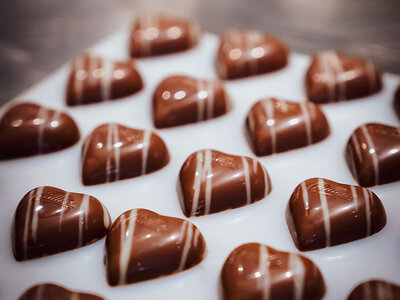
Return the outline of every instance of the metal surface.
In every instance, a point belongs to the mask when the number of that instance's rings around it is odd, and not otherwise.
[[[134,14],[151,11],[172,13],[186,16],[199,22],[204,30],[219,33],[231,27],[253,28],[274,34],[284,40],[292,50],[309,53],[328,48],[337,49],[347,53],[372,58],[383,70],[400,74],[400,0],[367,0],[359,1],[337,0],[268,0],[168,0],[71,0],[67,1],[55,0],[3,0],[0,7],[0,104],[5,103],[51,72],[74,56],[100,39],[123,26],[128,26]]]

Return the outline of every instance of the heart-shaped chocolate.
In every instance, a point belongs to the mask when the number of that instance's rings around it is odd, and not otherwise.
[[[395,300],[400,299],[400,286],[393,283],[390,283],[386,281],[380,280],[370,280],[359,284],[356,288],[355,287],[347,298],[347,300]]]
[[[30,156],[58,151],[69,147],[75,144],[79,141],[80,137],[79,129],[74,121],[68,114],[58,111],[50,109],[31,103],[21,103],[13,106],[6,111],[0,120],[0,160],[7,159]]]
[[[188,217],[206,215],[244,206],[258,201],[263,199],[271,192],[272,186],[269,176],[265,168],[256,160],[250,157],[230,155],[222,152],[208,149],[191,154],[184,163],[180,171],[178,186],[178,195],[183,213]]]
[[[221,278],[223,297],[224,300],[246,300],[244,299],[261,300],[265,299],[274,300],[292,299],[301,300],[317,300],[322,299],[326,291],[324,279],[318,267],[309,259],[301,255],[276,250],[263,244],[253,243],[249,243],[240,246],[233,250],[226,260],[221,273]]]
[[[44,283],[33,286],[26,291],[20,296],[18,300],[105,300],[102,297],[91,294],[69,290],[61,286],[55,284],[49,283]]]
[[[27,193],[20,202],[16,210],[12,227],[12,239],[14,256],[16,260],[21,261],[44,256],[54,254],[81,247],[92,243],[102,238],[106,235],[108,229],[111,222],[108,211],[100,201],[90,195],[67,192],[57,188],[45,186],[36,188]]]
[[[203,236],[196,226],[190,222],[185,220],[171,217],[163,216],[151,211],[144,209],[134,209],[124,213],[115,220],[107,236],[106,243],[106,262],[107,276],[109,284],[113,286],[147,280],[179,272],[190,268],[200,263],[204,258],[206,254],[206,243]]]
[[[249,113],[246,120],[246,126],[248,134],[254,153],[259,156],[268,155],[303,147],[319,142],[324,139],[330,134],[330,130],[328,122],[324,114],[318,106],[310,102],[303,102],[299,103],[281,100],[274,98],[267,98],[254,104]]]
[[[166,146],[162,139],[156,134],[149,130],[139,130],[130,128],[117,124],[105,124],[96,128],[89,136],[86,140],[83,146],[82,161],[82,180],[84,185],[91,185],[105,183],[139,176],[159,170],[169,163],[169,154]]]
[[[374,123],[370,123],[359,127],[354,131],[347,144],[346,151],[346,157],[347,163],[354,177],[361,186],[367,187],[396,181],[400,180],[400,128]]]
[[[113,61],[89,54],[85,53],[74,60],[71,66],[71,71],[67,85],[66,98],[67,104],[71,106],[94,103],[126,97],[136,93],[143,88],[143,82],[139,73],[133,60],[119,61]]]
[[[400,85],[399,85],[395,93],[394,98],[394,103],[393,101],[394,108],[396,112],[399,119],[400,119]]]
[[[308,99],[316,103],[323,103],[334,102],[353,99],[368,96],[378,92],[382,89],[382,80],[380,72],[374,64],[368,60],[356,57],[346,55],[332,51],[324,51],[315,55],[307,72],[306,77],[306,88]]]
[[[288,59],[288,54],[285,44],[279,40],[271,36],[255,31],[235,30],[231,30],[221,37],[220,45],[218,50],[216,63],[219,76],[224,79],[234,79],[271,72],[281,69],[287,65]]]
[[[314,250],[346,243],[370,236],[378,232],[385,227],[387,221],[385,210],[381,201],[372,191],[362,187],[342,184],[330,180],[319,178],[313,178],[304,181],[297,186],[292,194],[286,209],[286,220],[291,234],[297,248],[302,251]]]
[[[231,104],[222,82],[218,80],[200,80],[185,76],[172,76],[163,80],[156,89],[153,96],[153,117],[155,127],[162,128],[198,122],[220,116],[228,112],[231,108]]]
[[[186,50],[193,47],[199,42],[200,30],[198,25],[187,20],[179,18],[163,15],[145,15],[140,17],[134,22],[130,43],[130,55],[133,57],[144,57],[161,55]]]

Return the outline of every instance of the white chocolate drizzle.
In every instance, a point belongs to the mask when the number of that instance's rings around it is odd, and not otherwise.
[[[44,285],[42,284],[40,285],[39,285],[35,295],[35,300],[42,300],[42,296],[44,288]]]
[[[205,215],[209,214],[211,206],[211,202],[212,182],[212,155],[211,150],[207,149],[208,150],[205,150],[204,164],[203,175],[203,181],[205,181]]]
[[[63,219],[66,208],[67,201],[70,194],[69,192],[66,192],[62,202],[60,215],[59,222],[59,232],[61,232],[62,222],[63,224]]]
[[[72,291],[70,300],[79,300],[79,295],[77,293],[73,292]]]
[[[118,142],[119,144],[119,129],[117,124],[111,124],[111,126],[113,137],[113,146],[115,162],[115,180],[119,180],[120,168],[120,145],[117,145]]]
[[[276,132],[274,116],[274,105],[273,100],[270,98],[263,101],[264,108],[266,115],[266,123],[268,127],[270,130],[271,137],[271,141],[272,153],[276,153]]]
[[[81,103],[82,102],[84,83],[85,78],[86,80],[87,75],[86,71],[85,70],[85,60],[87,56],[89,60],[90,63],[90,56],[82,55],[75,59],[73,68],[74,76],[74,80],[73,82],[76,99],[77,103]],[[85,72],[86,74],[83,78],[79,78],[79,75],[78,77],[79,72]]]
[[[193,232],[193,224],[190,222],[185,222],[187,223],[186,232],[186,237],[185,242],[182,253],[178,270],[179,271],[183,270],[185,267],[190,248],[191,248]]]
[[[142,159],[142,175],[146,173],[148,157],[148,154],[150,146],[150,142],[151,134],[152,134],[150,130],[146,130],[143,132],[143,136]]]
[[[263,172],[264,178],[265,190],[264,197],[265,197],[269,194],[270,190],[269,177],[265,168],[260,163],[261,167],[261,168]]]
[[[191,215],[195,215],[198,205],[200,193],[201,183],[202,168],[202,164],[203,158],[202,151],[198,151],[196,154],[196,168],[194,176],[194,180],[193,189],[194,190],[192,202]]]
[[[48,117],[48,112],[46,108],[41,107],[38,112],[37,119],[38,119],[40,123],[38,125],[38,152],[41,153],[42,153],[43,149],[43,141],[44,131],[46,126],[46,122]]]
[[[355,187],[351,185],[352,186],[350,186],[353,198],[353,202],[354,206],[356,209],[357,211],[358,209],[358,198],[357,193]]]
[[[29,227],[28,229],[29,223],[30,215],[33,197],[34,196],[34,192],[38,189],[33,189],[29,194],[28,202],[27,204],[27,208],[25,216],[24,228],[23,235],[23,243],[24,257],[26,260],[27,256],[27,245],[29,233]]]
[[[303,199],[305,207],[306,212],[308,212],[310,208],[309,205],[309,198],[305,183],[305,182],[304,180],[301,184],[301,187]]]
[[[269,256],[267,247],[264,245],[260,244],[259,263],[259,270],[260,274],[259,279],[257,282],[257,288],[262,291],[263,299],[264,300],[269,300],[270,296],[271,280],[269,272],[269,260],[268,256]]]
[[[197,152],[196,157],[197,161],[193,188],[194,191],[192,205],[191,215],[195,215],[199,205],[199,200],[201,185],[204,181],[205,185],[204,191],[205,193],[204,201],[205,205],[204,212],[205,215],[209,214],[211,205],[212,180],[212,155],[211,150],[207,149],[207,150]]]
[[[245,157],[241,157],[243,165],[243,173],[245,181],[246,197],[246,204],[250,204],[251,202],[251,189],[250,176],[249,165],[246,158]]]
[[[198,241],[200,236],[200,232],[196,227],[193,241],[194,239],[194,247],[197,247]]]
[[[125,284],[126,282],[127,271],[133,245],[133,240],[135,227],[137,216],[137,210],[133,208],[130,212],[128,219],[126,219],[125,214],[122,215],[120,221],[121,226],[120,249],[120,262],[119,260],[120,269],[119,284]],[[128,225],[126,229],[126,221],[127,221]]]
[[[103,213],[103,220],[104,226],[107,230],[109,228],[110,224],[110,220],[107,210],[104,205],[100,202],[101,207],[102,205]]]
[[[112,131],[112,125],[114,124],[108,124],[107,127],[107,150],[106,172],[106,182],[110,182],[111,166],[111,162],[113,150]]]
[[[214,109],[215,91],[215,82],[213,81],[208,81],[206,82],[207,92],[207,97],[206,101],[207,105],[207,119],[211,119],[213,117],[214,113]]]
[[[329,210],[326,196],[325,191],[325,184],[324,179],[319,178],[318,181],[319,190],[321,205],[325,230],[326,240],[326,247],[330,247],[331,242],[331,238],[330,219]]]
[[[371,203],[372,197],[369,190],[365,188],[363,188],[363,194],[365,202],[365,206],[366,224],[366,236],[370,236],[371,234]]]
[[[78,247],[81,247],[83,244],[83,225],[85,225],[85,229],[88,230],[88,221],[89,203],[90,205],[89,200],[90,196],[88,195],[83,195],[81,204],[79,208],[79,230],[78,243]]]
[[[305,124],[307,140],[307,144],[310,145],[311,145],[313,141],[312,138],[312,129],[310,116],[307,104],[306,102],[303,102],[299,104],[302,112]]]
[[[205,81],[201,80],[198,80],[197,83],[197,90],[198,92],[196,96],[197,100],[197,121],[199,122],[203,120],[204,118],[204,107],[208,97],[210,96],[208,95],[207,94],[207,98],[203,98],[199,97],[198,96],[199,93],[206,90],[206,85]]]
[[[101,83],[103,100],[107,100],[112,98],[112,88],[113,76],[115,65],[112,61],[107,59],[103,59],[102,62],[102,72]]]
[[[38,217],[39,211],[41,208],[39,207],[40,203],[40,201],[43,191],[44,187],[39,187],[37,190],[37,195],[36,193],[35,201],[33,206],[32,225],[31,224],[32,230],[32,237],[35,242],[37,241],[37,235],[38,221]]]
[[[294,300],[299,300],[303,299],[303,294],[305,278],[305,268],[302,260],[298,255],[291,253],[289,255],[289,272],[292,274],[294,282]]]
[[[379,165],[377,156],[376,149],[373,142],[372,138],[368,131],[368,128],[364,125],[360,127],[366,139],[367,144],[368,148],[368,152],[371,154],[372,158],[373,165],[374,171],[374,181],[375,185],[378,185],[379,183]]]
[[[329,59],[329,52],[327,51],[328,52],[323,52],[318,55],[317,58],[319,61],[321,66],[322,72],[325,77],[328,91],[328,100],[331,101],[335,100],[335,77],[328,61]]]
[[[363,161],[361,153],[360,147],[356,134],[354,133],[351,138],[354,145],[354,148],[361,164]]]
[[[342,100],[345,99],[346,87],[345,83],[345,79],[341,77],[343,77],[345,73],[344,72],[342,64],[336,52],[332,51],[328,51],[326,54],[327,64],[331,66],[329,67],[332,71],[332,74],[334,78],[334,82],[338,85],[339,94],[338,95],[338,100]]]

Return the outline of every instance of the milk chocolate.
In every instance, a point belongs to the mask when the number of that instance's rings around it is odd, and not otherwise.
[[[80,132],[74,120],[67,114],[63,112],[50,109],[31,103],[21,103],[13,106],[6,111],[0,120],[0,160],[10,159],[31,156],[53,152],[65,149],[77,143],[80,138]]]
[[[330,180],[319,178],[313,178],[304,181],[297,186],[290,198],[286,211],[286,220],[292,237],[297,248],[302,251],[314,250],[346,243],[370,236],[378,232],[384,228],[387,220],[385,210],[379,198],[371,191],[363,187],[341,184]]]
[[[80,292],[70,290],[58,285],[51,283],[44,283],[33,286],[26,291],[17,300],[104,300],[104,298],[96,295]]]
[[[72,106],[96,103],[108,100],[114,100],[132,95],[140,91],[143,87],[143,82],[141,77],[133,60],[118,61],[114,61],[87,53],[85,53],[74,60],[72,64],[66,91],[66,101],[68,105]]]
[[[370,61],[365,59],[347,55],[330,50],[318,53],[314,56],[306,75],[306,88],[308,99],[313,102],[318,103],[327,103],[354,99],[368,96],[379,92],[382,88],[382,81],[381,74],[377,67]]]
[[[172,76],[163,80],[156,89],[153,96],[153,116],[155,128],[163,128],[181,125],[203,121],[223,115],[230,110],[231,104],[222,82],[218,80],[199,80],[191,77],[183,76]]]
[[[301,255],[276,250],[263,244],[253,243],[249,243],[237,247],[229,256],[226,260],[221,273],[221,278],[223,297],[224,300],[244,300],[246,299],[259,300],[267,299],[272,300],[315,300],[322,299],[326,291],[324,279],[318,267],[309,259]]]
[[[347,300],[367,300],[371,299],[376,300],[395,300],[400,299],[400,286],[386,281],[373,279],[375,280],[370,280],[362,283],[352,290],[351,294],[347,298]]]
[[[88,195],[69,192],[53,187],[46,186],[36,188],[27,193],[20,202],[15,213],[12,228],[13,253],[16,260],[21,261],[40,257],[58,253],[78,248],[92,243],[102,238],[106,235],[108,229],[111,222],[108,211],[100,201],[93,197]]]
[[[84,185],[92,185],[111,182],[139,176],[157,171],[169,163],[169,154],[166,146],[162,139],[156,134],[149,130],[141,130],[129,128],[118,124],[113,124],[109,123],[97,127],[89,136],[84,143],[82,155],[82,180]]]
[[[263,156],[286,151],[307,146],[321,141],[331,134],[328,122],[322,110],[316,105],[310,102],[305,102],[297,103],[274,98],[267,98],[254,104],[249,113],[246,120],[246,127],[250,143],[254,152],[258,156]]]
[[[396,128],[391,126],[374,123],[370,123],[358,127],[353,133],[349,139],[346,148],[346,161],[354,177],[361,186],[368,187],[392,182],[400,180],[400,128]]]
[[[189,49],[198,44],[200,36],[200,30],[198,25],[185,19],[163,15],[145,15],[138,18],[134,23],[130,41],[130,55],[133,57],[145,57],[161,55],[177,52]]]
[[[272,186],[268,173],[261,163],[250,157],[230,155],[216,150],[205,149],[196,152],[189,156],[181,168],[178,183],[178,195],[183,213],[188,217],[206,215],[244,206],[262,200],[271,192]]]
[[[395,111],[396,112],[399,119],[400,119],[400,85],[399,85],[395,93],[394,97],[394,101],[393,103]]]
[[[281,41],[271,36],[256,31],[236,30],[232,30],[222,35],[217,55],[216,64],[219,75],[222,79],[234,79],[272,72],[283,68],[287,65],[288,59],[288,52],[285,44]]]
[[[160,215],[154,212],[144,209],[134,209],[124,213],[115,220],[107,236],[106,243],[106,264],[108,283],[112,286],[142,281],[168,275],[186,270],[200,263],[204,258],[206,254],[206,243],[201,233],[195,225],[188,221],[181,219]]]

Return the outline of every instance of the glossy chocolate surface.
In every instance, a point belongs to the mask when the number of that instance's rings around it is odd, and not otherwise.
[[[80,132],[75,122],[68,114],[50,109],[31,103],[20,103],[13,106],[6,111],[0,120],[0,160],[31,156],[40,154],[44,154],[65,149],[77,143],[80,138]]]
[[[306,88],[308,99],[313,102],[318,103],[325,103],[341,101],[364,97],[377,93],[382,89],[382,82],[381,73],[371,61],[356,57],[346,55],[330,50],[319,53],[315,55],[309,68],[306,75]]]
[[[296,187],[289,201],[286,211],[286,220],[291,234],[297,248],[302,251],[314,250],[346,243],[370,236],[378,232],[385,227],[387,220],[385,210],[379,198],[371,191],[363,187],[341,184],[330,180],[319,178],[313,178],[304,181]]]
[[[71,69],[69,79],[67,84],[66,101],[68,105],[72,106],[88,104],[100,102],[107,100],[113,100],[129,96],[138,92],[143,88],[143,82],[139,73],[133,60],[119,61],[113,61],[86,53],[74,59],[71,65]]]
[[[84,185],[91,185],[105,183],[139,176],[159,170],[169,163],[169,154],[166,146],[162,139],[156,134],[149,130],[139,130],[130,128],[117,124],[105,124],[96,128],[89,136],[86,140],[83,146],[82,159],[82,180]]]
[[[386,125],[374,123],[369,123],[357,128],[349,139],[346,148],[346,161],[353,176],[361,186],[368,187],[392,182],[400,180],[400,127],[398,128]]]
[[[130,42],[130,55],[133,57],[144,57],[162,55],[186,50],[193,47],[198,43],[200,35],[200,30],[198,25],[187,20],[175,17],[163,15],[145,15],[138,18],[134,24]]]
[[[240,246],[233,251],[226,260],[221,273],[221,279],[223,295],[223,300],[262,300],[266,299],[273,300],[313,300],[322,299],[326,291],[323,277],[317,266],[309,259],[301,255],[276,250],[263,244],[253,243],[249,243]]]
[[[273,154],[307,146],[321,141],[331,134],[328,122],[322,110],[316,105],[310,102],[305,102],[297,103],[274,98],[267,98],[254,104],[249,113],[246,120],[246,126],[249,139],[253,150],[256,155],[261,156]]]
[[[263,199],[271,192],[272,186],[269,176],[265,168],[256,160],[250,157],[230,155],[225,153],[209,149],[205,149],[194,153],[188,157],[181,168],[177,187],[178,195],[183,213],[188,217],[206,215],[251,204]]]
[[[218,80],[199,80],[191,77],[183,76],[172,76],[163,80],[156,89],[153,96],[153,118],[155,127],[160,128],[164,128],[198,122],[206,120],[220,116],[228,112],[231,108],[231,104],[222,82]]]
[[[347,300],[396,300],[400,299],[400,286],[386,281],[380,280],[370,280],[359,284],[356,288],[355,287],[347,298]]]
[[[394,97],[394,101],[393,103],[395,111],[396,112],[399,119],[400,119],[400,85],[399,85],[395,93]]]
[[[45,186],[36,188],[27,193],[20,202],[15,213],[12,228],[13,253],[16,260],[21,261],[40,257],[58,253],[77,248],[90,244],[104,237],[106,234],[111,222],[109,214],[107,210],[100,201],[93,197],[88,195],[68,192],[57,188]]]
[[[181,219],[160,215],[154,212],[144,209],[134,209],[124,213],[115,220],[108,234],[106,241],[106,265],[108,282],[112,286],[142,281],[175,273],[191,268],[201,262],[204,258],[206,254],[206,243],[201,233],[195,225],[188,221]]]
[[[69,290],[61,286],[51,283],[44,283],[33,286],[26,291],[17,300],[105,300],[102,297],[91,294],[85,293]]]
[[[275,38],[256,31],[236,30],[231,30],[222,36],[216,59],[217,70],[221,79],[233,79],[246,77],[275,71],[281,69],[287,65],[288,59],[288,52],[285,44]]]

